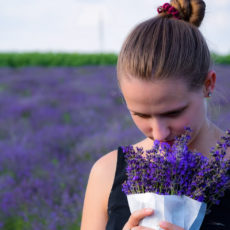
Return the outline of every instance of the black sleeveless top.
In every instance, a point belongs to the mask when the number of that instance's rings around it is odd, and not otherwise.
[[[128,220],[130,215],[130,212],[126,195],[122,191],[122,184],[126,179],[126,163],[123,152],[121,147],[118,148],[118,153],[116,170],[115,177],[109,198],[108,205],[108,221],[106,226],[106,230],[122,230],[123,227]],[[211,213],[205,216],[200,230],[230,230],[230,190],[228,190],[222,198],[219,205],[213,205],[211,208]]]

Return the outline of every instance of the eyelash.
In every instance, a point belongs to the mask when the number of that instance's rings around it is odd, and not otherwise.
[[[183,111],[179,111],[172,113],[167,116],[173,117],[176,117],[180,115]]]
[[[183,111],[178,111],[171,113],[167,115],[164,116],[168,117],[176,117],[180,115]],[[133,115],[143,118],[148,118],[151,116],[146,115],[136,114]]]
[[[143,118],[148,118],[150,117],[146,115],[134,114],[136,116]]]

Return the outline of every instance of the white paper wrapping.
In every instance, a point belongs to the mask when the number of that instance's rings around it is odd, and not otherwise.
[[[160,221],[167,221],[183,228],[186,230],[199,230],[206,212],[206,203],[197,201],[191,198],[186,196],[170,195],[160,195],[153,193],[141,193],[139,194],[133,194],[127,195],[128,202],[131,214],[132,213],[137,210],[145,208],[152,208],[154,211],[154,215],[146,217],[140,222],[140,226],[152,228],[156,230],[162,230],[159,226]]]

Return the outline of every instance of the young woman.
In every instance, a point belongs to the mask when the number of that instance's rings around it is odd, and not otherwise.
[[[144,134],[146,138],[133,146],[143,147],[145,151],[151,148],[154,139],[172,144],[175,137],[182,134],[185,126],[189,126],[193,131],[189,145],[189,149],[198,151],[207,156],[211,148],[225,133],[209,120],[207,116],[207,99],[211,96],[215,86],[216,75],[211,66],[210,53],[205,40],[198,28],[202,22],[205,12],[205,3],[201,0],[171,0],[170,4],[165,4],[158,8],[159,15],[141,23],[130,33],[123,45],[118,59],[117,72],[119,85],[128,109],[135,124]],[[84,202],[81,230],[130,230],[150,229],[139,226],[139,221],[149,215],[154,215],[154,210],[148,209],[136,211],[131,216],[125,194],[121,191],[121,186],[126,178],[125,171],[126,164],[121,147],[107,154],[98,160],[93,166],[90,174]],[[202,230],[219,229],[230,229],[230,194],[228,191],[221,201],[220,205],[213,206],[210,214],[206,215],[201,228]],[[160,227],[166,230],[182,230],[182,228],[167,222],[161,222]],[[228,150],[226,157],[230,155]]]

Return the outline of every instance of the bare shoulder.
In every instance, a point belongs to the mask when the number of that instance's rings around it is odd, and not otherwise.
[[[117,149],[106,154],[97,160],[94,164],[90,172],[90,173],[86,190],[83,209],[82,218],[81,229],[95,229],[93,230],[105,229],[108,217],[107,214],[108,201],[110,193],[113,183],[116,169],[117,157]]]
[[[95,162],[91,170],[91,173],[101,174],[101,175],[106,178],[103,179],[107,179],[106,177],[109,175],[102,175],[106,172],[112,174],[113,174],[116,168],[117,158],[117,150],[114,150],[104,155]]]
[[[93,166],[91,172],[95,178],[96,179],[101,181],[102,183],[103,181],[104,189],[111,191],[112,185],[114,178],[116,169],[117,159],[117,150],[114,150],[106,154],[97,160]]]
[[[115,175],[117,160],[117,150],[114,150],[106,154],[97,160],[93,166],[90,173],[93,178],[94,176],[95,181],[102,184],[103,188],[104,195],[105,199],[105,203],[104,205],[107,210],[108,199],[113,183]]]

